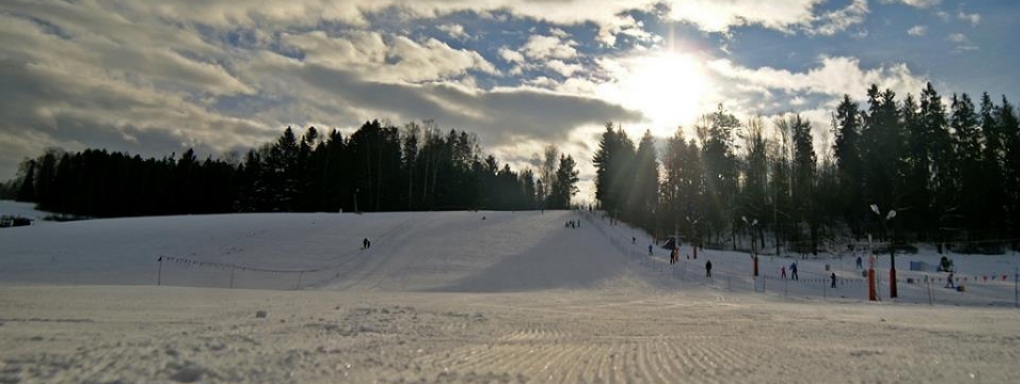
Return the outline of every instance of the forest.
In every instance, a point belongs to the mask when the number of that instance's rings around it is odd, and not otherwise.
[[[832,114],[827,131],[832,139],[816,145],[812,124],[799,114],[788,113],[768,122],[760,116],[741,121],[722,107],[698,120],[688,138],[682,126],[661,144],[647,131],[636,145],[620,126],[608,122],[594,154],[596,203],[605,213],[662,237],[674,235],[707,247],[736,249],[749,243],[778,252],[813,253],[831,251],[873,235],[896,247],[921,242],[962,251],[993,254],[1020,248],[1020,135],[1016,110],[1003,95],[998,104],[985,92],[976,103],[967,93],[942,98],[930,83],[916,97],[870,87],[862,103],[845,94]],[[37,158],[23,161],[18,177],[0,187],[3,197],[38,203],[38,208],[55,212],[100,217],[239,212],[314,211],[517,210],[570,208],[578,187],[577,162],[550,144],[534,169],[513,170],[482,151],[475,136],[465,131],[442,132],[433,121],[413,122],[401,128],[370,120],[346,138],[337,130],[322,134],[312,126],[299,138],[290,127],[277,139],[234,159],[197,159],[192,150],[158,160],[92,148],[75,154],[52,148]]]
[[[596,167],[596,197],[606,212],[661,236],[674,235],[712,248],[767,247],[773,252],[802,253],[837,252],[871,234],[894,248],[914,243],[929,243],[963,252],[995,254],[1017,248],[1020,234],[1020,137],[1016,111],[1004,96],[998,105],[986,92],[976,104],[967,94],[953,94],[946,103],[929,82],[918,98],[909,94],[899,100],[894,92],[871,86],[862,105],[845,95],[832,115],[829,130],[833,141],[817,153],[811,124],[796,113],[778,117],[769,125],[757,116],[743,123],[722,108],[703,117],[693,128],[696,137],[686,138],[682,128],[666,141],[660,156],[649,132],[636,145],[621,128],[607,124],[593,160]]]
[[[20,176],[5,184],[5,197],[37,204],[39,210],[94,217],[110,217],[245,212],[360,212],[365,211],[566,209],[577,190],[578,173],[572,156],[559,154],[555,147],[547,148],[537,176],[530,170],[515,172],[507,165],[500,166],[493,156],[483,154],[476,137],[464,131],[451,130],[445,134],[432,122],[406,124],[402,129],[370,120],[346,138],[336,129],[322,136],[311,126],[299,139],[289,127],[276,141],[248,151],[243,157],[233,161],[208,158],[199,161],[191,148],[181,155],[155,159],[96,149],[72,153],[50,148],[40,157],[23,161]]]

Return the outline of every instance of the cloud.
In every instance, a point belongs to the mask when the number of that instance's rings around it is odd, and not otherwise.
[[[791,31],[794,26],[809,24],[814,17],[812,9],[823,0],[792,0],[770,1],[742,0],[719,1],[709,0],[691,0],[671,3],[667,17],[673,20],[691,23],[706,32],[727,32],[733,26],[759,25],[766,28],[784,31]]]
[[[981,15],[977,13],[966,13],[961,9],[958,13],[957,18],[963,21],[969,22],[972,26],[976,26],[980,23],[981,19]]]
[[[45,147],[59,146],[74,150],[89,147],[102,147],[155,156],[192,146],[206,153],[216,153],[257,143],[262,138],[269,138],[267,126],[260,122],[219,113],[210,107],[211,101],[221,97],[246,97],[258,91],[219,62],[202,60],[222,56],[204,43],[182,36],[167,36],[164,41],[179,42],[179,47],[156,43],[149,31],[162,29],[157,26],[151,28],[113,21],[108,26],[96,28],[122,33],[113,37],[90,32],[85,27],[91,15],[63,15],[63,4],[53,8],[56,16],[50,20],[64,20],[59,28],[0,13],[0,95],[5,101],[0,107],[0,146],[0,171],[12,176],[15,164],[24,157],[35,156]]]
[[[499,50],[499,56],[509,63],[522,64],[525,62],[525,58],[523,54],[514,50],[510,49],[506,47],[501,47]]]
[[[579,54],[574,47],[578,44],[571,40],[564,40],[557,36],[531,35],[527,42],[522,48],[524,54],[533,59],[570,59],[575,57]]]
[[[453,38],[463,40],[471,37],[465,31],[463,26],[459,24],[444,24],[437,27],[438,29],[447,33]]]
[[[927,32],[927,27],[925,26],[920,25],[916,25],[912,27],[907,31],[908,35],[913,36],[924,36]]]
[[[961,33],[954,33],[947,36],[946,40],[957,44],[956,45],[953,52],[961,52],[974,51],[979,49],[976,45],[972,44],[967,36]]]
[[[793,72],[788,70],[765,67],[754,69],[742,67],[724,59],[709,62],[708,67],[715,73],[730,82],[743,84],[751,89],[763,89],[769,92],[800,92],[828,96],[833,99],[844,94],[862,95],[871,84],[876,84],[881,88],[888,88],[899,94],[916,93],[925,85],[927,79],[913,74],[905,64],[893,64],[867,70],[861,68],[859,60],[851,57],[835,57],[821,56],[818,65],[803,72]]]
[[[570,77],[576,72],[583,70],[582,66],[578,64],[568,64],[561,60],[551,60],[546,63],[546,67],[550,69],[565,77]]]
[[[851,26],[863,23],[869,11],[868,5],[866,0],[855,0],[845,8],[823,14],[815,18],[812,23],[813,27],[808,28],[809,33],[811,33],[829,36],[845,31]]]
[[[268,78],[291,85],[287,90],[280,90],[280,98],[287,104],[302,106],[310,113],[306,116],[285,116],[265,117],[282,121],[293,120],[298,121],[319,120],[352,125],[369,118],[388,119],[395,122],[434,118],[440,125],[477,132],[486,145],[503,145],[511,133],[508,127],[512,127],[514,135],[546,140],[562,139],[569,130],[577,126],[608,121],[635,121],[641,118],[639,113],[594,98],[569,95],[525,87],[497,88],[485,91],[449,83],[403,84],[366,80],[355,71],[302,62],[270,53],[262,54],[241,70],[247,78]],[[316,100],[329,100],[328,104],[318,104]],[[278,112],[287,113],[289,109],[281,108]]]
[[[497,73],[496,68],[478,53],[464,49],[454,49],[445,43],[430,37],[421,44],[403,36],[396,36],[390,51],[391,57],[397,62],[389,66],[390,70],[410,81],[423,81],[440,79],[451,76],[464,74],[468,70],[476,70],[488,73]]]
[[[883,3],[901,3],[918,8],[928,8],[940,4],[942,0],[882,0]]]
[[[300,35],[283,35],[283,42],[303,53],[306,61],[339,68],[354,68],[367,78],[382,81],[398,81],[415,82],[441,80],[463,75],[472,70],[492,74],[497,73],[496,67],[476,52],[463,49],[455,49],[433,37],[420,42],[415,41],[405,36],[388,36],[390,42],[386,43],[382,34],[375,32],[353,31],[348,36],[330,37],[320,30]]]

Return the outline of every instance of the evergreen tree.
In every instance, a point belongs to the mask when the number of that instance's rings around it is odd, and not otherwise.
[[[815,186],[817,161],[814,149],[810,123],[803,120],[799,114],[790,118],[794,148],[793,163],[794,184],[792,189],[793,193],[794,209],[799,221],[805,222],[808,227],[810,239],[810,251],[817,256],[818,247],[820,219],[817,210],[817,197]],[[799,230],[794,229],[795,241],[800,241]]]
[[[658,191],[659,179],[657,156],[654,139],[651,135],[651,132],[646,130],[639,144],[635,155],[633,181],[630,186],[628,210],[635,224],[647,229],[652,229],[655,225],[655,210],[658,204]]]
[[[36,170],[36,160],[28,160],[21,165],[25,170],[25,174],[22,178],[19,189],[15,200],[23,202],[31,202],[36,201],[36,189],[35,191],[36,180],[35,176]]]
[[[702,157],[703,164],[705,192],[707,196],[711,196],[710,205],[706,207],[705,218],[717,242],[721,242],[720,236],[729,229],[732,241],[735,239],[736,222],[741,219],[736,215],[735,202],[738,182],[737,161],[733,151],[733,131],[739,126],[739,122],[733,115],[727,113],[720,104],[716,112],[703,118],[703,131],[707,134],[702,149]],[[734,240],[733,246],[737,245]]]
[[[976,220],[981,211],[981,207],[986,195],[985,182],[981,169],[981,154],[982,140],[978,116],[971,98],[964,92],[959,98],[954,94],[952,98],[950,126],[955,134],[953,142],[956,173],[959,177],[955,188],[959,219],[955,221],[960,227],[968,229],[970,240],[982,239],[982,235],[975,236],[974,232],[980,224]]]
[[[862,156],[864,167],[864,201],[868,206],[877,205],[883,212],[899,207],[903,189],[899,174],[903,144],[904,136],[900,122],[899,109],[895,100],[895,94],[890,89],[880,93],[876,85],[872,85],[867,92],[869,107],[861,139],[864,150]],[[879,220],[886,220],[868,212],[871,224],[870,228],[886,237],[892,234],[884,232],[885,228]]]
[[[1014,251],[1020,248],[1020,227],[1020,124],[1015,109],[1003,95],[1002,104],[998,109],[996,119],[1005,144],[1004,159],[1005,188],[1002,189],[1006,194],[1006,208],[1009,221],[1010,235]]]
[[[561,155],[558,166],[549,195],[548,208],[553,209],[569,209],[572,197],[578,192],[576,184],[579,180],[575,162],[571,156],[565,156]]]
[[[842,102],[838,105],[836,115],[836,127],[834,147],[835,160],[840,186],[840,195],[846,203],[843,208],[843,217],[854,234],[861,234],[861,211],[865,205],[860,192],[860,187],[863,183],[863,168],[861,148],[862,115],[856,103],[851,100],[849,95],[844,95]]]
[[[636,155],[633,142],[629,139],[624,131],[618,127],[614,132],[613,125],[608,123],[599,143],[599,147],[593,159],[596,169],[596,198],[600,203],[601,207],[614,217],[630,219],[626,204],[629,200],[630,187],[633,175],[634,161]]]
[[[1002,131],[1002,126],[996,117],[997,109],[986,91],[982,96],[980,109],[981,127],[984,144],[980,157],[982,186],[984,186],[984,193],[982,198],[978,200],[980,205],[977,209],[977,221],[979,226],[984,229],[985,238],[1002,239],[1008,237],[1007,224],[1007,196],[1005,192],[1004,149],[1005,137]]]

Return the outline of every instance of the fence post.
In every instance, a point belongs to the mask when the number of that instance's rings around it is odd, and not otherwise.
[[[161,270],[163,258],[163,256],[161,256],[157,259],[158,263],[158,267],[157,282],[157,286],[161,286]]]
[[[299,272],[299,276],[297,281],[296,290],[300,290],[302,277],[304,272],[302,271],[303,272]]]
[[[1020,266],[1015,269],[1015,308],[1020,308]]]

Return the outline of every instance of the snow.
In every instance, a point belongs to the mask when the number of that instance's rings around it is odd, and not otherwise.
[[[0,200],[0,216],[10,216],[27,218],[33,220],[33,225],[47,222],[43,219],[53,214],[49,212],[36,210],[34,203],[19,202],[8,200]]]
[[[1020,310],[1014,309],[1014,272],[1020,257],[952,255],[964,292],[943,288],[945,273],[909,271],[911,260],[936,265],[941,255],[923,246],[917,255],[897,255],[899,298],[888,298],[888,255],[876,258],[882,302],[870,302],[853,254],[816,258],[759,256],[761,277],[752,278],[752,260],[747,253],[699,250],[696,261],[685,243],[679,265],[668,265],[668,251],[657,247],[648,257],[649,236],[625,225],[612,225],[597,214],[570,211],[480,212],[245,214],[104,219],[0,229],[0,363],[0,382],[555,382],[960,382],[1020,382],[1015,362],[1020,355]],[[779,269],[797,260],[801,280],[780,279]],[[713,278],[705,278],[704,262],[713,261]],[[840,284],[831,290],[827,263]],[[568,220],[580,220],[580,228],[565,228]],[[371,248],[361,249],[363,238],[371,239]]]

